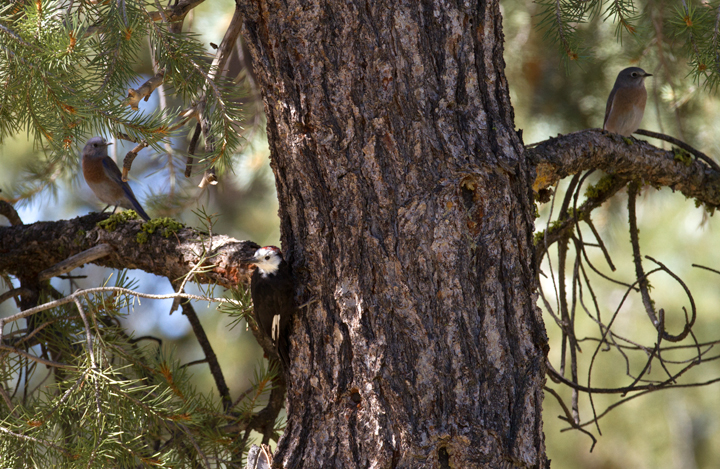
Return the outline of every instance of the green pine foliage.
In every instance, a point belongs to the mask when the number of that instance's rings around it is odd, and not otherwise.
[[[28,175],[28,183],[18,183],[16,200],[28,199],[67,175],[66,170],[77,166],[78,153],[88,138],[101,133],[138,142],[144,141],[160,152],[164,151],[161,145],[170,138],[195,126],[196,119],[179,126],[181,111],[204,102],[204,117],[209,123],[209,151],[200,155],[196,164],[203,168],[211,164],[223,168],[229,166],[231,157],[241,142],[239,123],[242,117],[239,105],[241,88],[211,73],[211,58],[194,35],[187,33],[170,33],[164,21],[154,21],[151,13],[156,11],[155,2],[141,0],[60,2],[49,0],[17,0],[0,6],[0,85],[3,89],[0,99],[0,145],[15,134],[26,133],[45,156],[38,162],[43,168]],[[156,70],[163,70],[166,93],[179,105],[175,108],[133,111],[127,104],[128,89],[145,81],[135,72],[143,54],[147,55],[148,47]]]
[[[587,52],[578,41],[577,30],[578,25],[586,21],[587,8],[597,4],[597,0],[586,2],[575,0],[537,0],[540,10],[538,27],[544,31],[546,40],[557,44],[565,61],[576,61],[585,56]]]
[[[229,411],[224,411],[217,399],[197,391],[190,381],[191,373],[152,339],[130,337],[121,326],[120,319],[137,301],[129,294],[104,293],[85,296],[81,303],[88,325],[73,303],[36,314],[28,325],[35,333],[15,327],[4,335],[5,339],[16,337],[15,348],[26,353],[6,353],[0,363],[3,398],[12,403],[12,412],[4,402],[0,417],[0,459],[3,467],[232,467],[239,467],[249,444],[241,431],[265,402],[278,371],[258,365],[250,387]],[[33,335],[40,339],[47,352],[36,355],[54,358],[57,366],[49,367],[27,357],[27,349],[41,346],[31,340]],[[121,274],[117,286],[128,288],[137,286]],[[247,312],[248,304],[237,303],[240,309]],[[238,299],[246,298],[247,294],[237,294]]]
[[[711,4],[705,3],[698,5],[690,5],[684,2],[675,9],[675,16],[671,20],[675,35],[679,39],[683,41],[686,54],[689,58],[688,63],[691,68],[691,74],[695,81],[711,89],[715,89],[720,81],[720,4]]]
[[[589,58],[592,54],[592,45],[588,42],[598,38],[593,36],[585,37],[583,24],[600,19],[614,23],[617,40],[622,43],[624,38],[632,38],[643,43],[673,47],[682,46],[693,76],[697,82],[713,90],[720,81],[720,6],[717,2],[692,4],[688,1],[681,2],[672,9],[664,8],[663,3],[652,1],[638,2],[631,0],[538,0],[539,12],[538,26],[544,31],[546,39],[558,45],[566,63]]]

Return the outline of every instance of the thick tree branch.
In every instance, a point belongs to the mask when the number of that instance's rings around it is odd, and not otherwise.
[[[158,224],[152,234],[142,230],[143,223],[133,220],[121,223],[112,232],[100,227],[97,223],[110,218],[107,214],[92,214],[74,219],[6,227],[0,227],[0,272],[31,277],[74,255],[101,244],[106,244],[113,248],[114,253],[93,262],[106,267],[121,269],[140,269],[157,275],[174,279],[182,278],[205,257],[204,263],[207,269],[200,269],[195,273],[194,280],[203,283],[216,283],[225,287],[233,287],[248,281],[250,272],[242,260],[251,256],[259,246],[251,241],[239,241],[226,236],[210,235],[188,227],[182,227],[176,231]]]
[[[720,173],[710,168],[701,161],[679,158],[671,151],[665,151],[637,139],[624,138],[597,130],[586,130],[550,139],[526,150],[527,154],[537,165],[537,174],[534,186],[535,190],[546,189],[564,177],[589,169],[601,169],[607,173],[616,175],[627,179],[638,178],[655,186],[667,186],[712,207],[720,206]]]

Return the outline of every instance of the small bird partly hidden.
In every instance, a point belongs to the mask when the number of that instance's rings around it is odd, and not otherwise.
[[[255,318],[260,328],[267,337],[271,339],[285,370],[289,368],[289,351],[288,326],[295,310],[293,280],[289,265],[285,261],[279,248],[272,246],[266,246],[257,250],[252,258],[248,259],[248,264],[257,266],[251,277],[251,294],[253,301]]]
[[[619,73],[607,102],[603,128],[605,130],[625,136],[629,136],[638,129],[643,116],[647,98],[647,92],[644,85],[645,78],[652,75],[637,67],[629,67]]]
[[[100,136],[89,139],[83,150],[82,161],[83,174],[87,183],[99,200],[109,205],[103,211],[110,206],[116,206],[112,213],[119,207],[135,210],[146,222],[151,219],[140,205],[128,183],[123,181],[120,170],[114,161],[108,155],[107,147],[111,144],[107,142]]]

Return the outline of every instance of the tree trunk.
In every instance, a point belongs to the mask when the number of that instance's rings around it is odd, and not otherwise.
[[[245,33],[265,102],[272,165],[277,180],[283,247],[294,269],[301,301],[317,300],[300,310],[293,322],[287,427],[275,457],[285,468],[352,467],[547,467],[541,417],[546,339],[540,312],[536,306],[532,235],[534,210],[531,188],[534,170],[524,158],[521,139],[515,132],[502,55],[502,30],[498,2],[469,0],[460,5],[437,1],[260,0],[244,3]]]

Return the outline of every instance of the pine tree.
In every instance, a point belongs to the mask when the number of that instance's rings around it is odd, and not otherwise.
[[[670,186],[712,211],[719,205],[720,166],[681,141],[673,152],[589,130],[526,146],[515,126],[504,62],[502,21],[499,2],[410,2],[256,2],[239,1],[225,37],[212,56],[182,22],[202,0],[181,0],[166,6],[143,0],[16,0],[0,7],[0,144],[25,132],[39,155],[0,206],[13,226],[0,228],[0,273],[7,289],[0,303],[14,298],[19,312],[0,320],[0,461],[4,467],[243,467],[251,442],[278,443],[276,461],[286,467],[548,467],[541,414],[546,375],[573,392],[569,406],[556,391],[569,427],[584,433],[604,415],[596,413],[593,393],[643,393],[670,387],[705,356],[699,343],[681,345],[695,356],[675,362],[662,358],[672,349],[660,342],[695,341],[695,303],[676,336],[665,329],[664,310],[655,306],[648,275],[671,272],[663,263],[640,256],[635,202],[644,185]],[[129,211],[23,226],[12,206],[40,198],[74,177],[78,151],[89,137],[100,134],[137,145],[124,158],[123,177],[131,176],[135,159],[144,148],[164,155],[174,185],[176,169],[204,173],[201,187],[211,186],[238,166],[246,95],[225,69],[242,31],[264,101],[271,160],[278,191],[283,246],[297,278],[299,309],[294,319],[290,370],[280,370],[272,345],[254,323],[247,287],[249,256],[259,245],[217,234],[217,219],[200,208],[196,213],[203,226],[191,229],[168,216],[142,223]],[[633,384],[620,388],[595,388],[578,377],[579,340],[575,328],[576,289],[586,288],[597,306],[583,262],[586,247],[597,247],[614,264],[591,220],[595,210],[624,188],[628,191],[629,224],[636,277],[632,286],[658,334],[656,346],[632,348],[668,374],[661,379],[642,370]],[[672,12],[654,3],[540,0],[538,27],[558,46],[568,69],[593,59],[588,40],[600,21],[613,21],[618,40],[656,47],[659,56],[681,41],[694,79],[711,91],[719,83],[718,6],[684,4]],[[239,327],[249,327],[267,354],[245,390],[231,389],[195,305],[213,303]],[[185,364],[151,337],[134,337],[123,328],[123,317],[145,298],[173,299],[189,322],[205,358]],[[77,290],[69,269],[87,263],[122,269],[119,277],[98,282],[98,288]],[[547,339],[536,292],[562,332],[562,365],[556,371],[547,360]],[[168,279],[176,294],[142,294],[125,269],[141,269]],[[539,289],[540,260],[553,253],[559,281],[555,304]],[[597,307],[598,345],[629,355],[628,348]],[[175,215],[195,197],[155,195],[154,207]],[[537,205],[552,200],[560,213],[533,237]],[[208,365],[214,386],[213,392],[200,392],[190,380],[195,365]],[[590,396],[592,418],[582,420],[578,394]],[[136,71],[143,55],[149,55],[153,71],[140,78]],[[62,276],[73,292],[60,291],[49,279]],[[287,394],[287,421],[278,418]],[[563,190],[557,191],[557,181],[572,176]],[[567,255],[576,248],[572,275]],[[645,273],[642,263],[652,261],[655,270]],[[164,101],[152,111],[148,99]],[[170,142],[184,138],[183,151]]]

